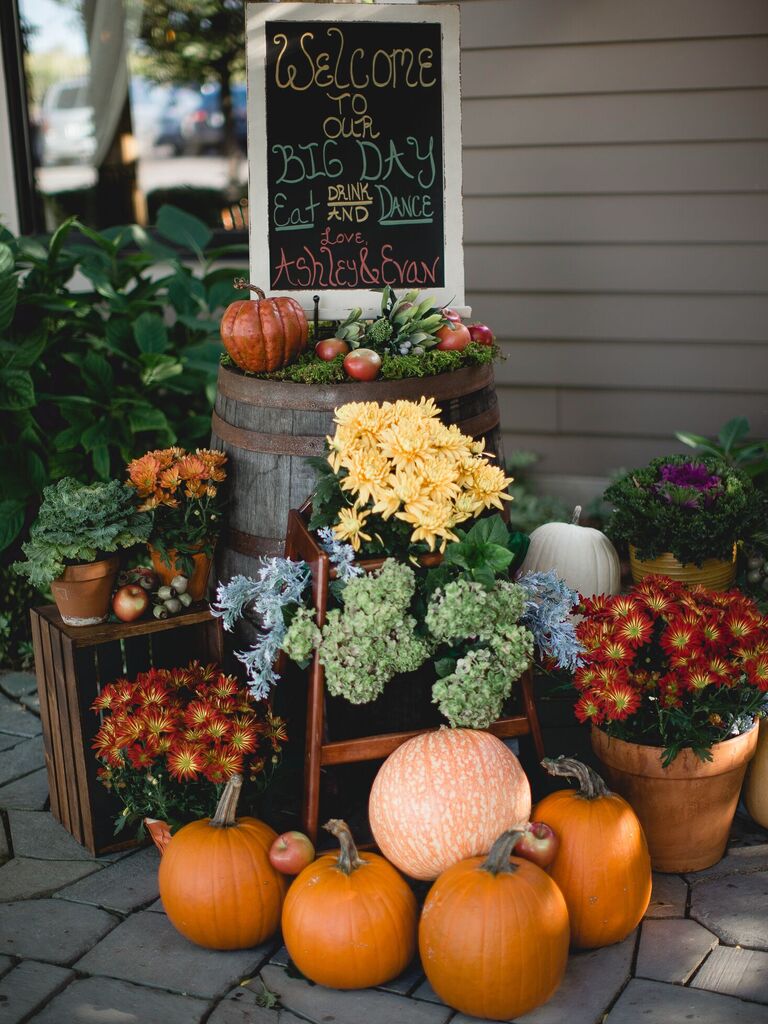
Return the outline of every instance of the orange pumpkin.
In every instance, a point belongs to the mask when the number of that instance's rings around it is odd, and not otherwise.
[[[499,739],[484,731],[444,727],[415,737],[398,747],[383,764],[374,781],[369,802],[369,817],[373,835],[381,852],[401,870],[413,878],[431,880],[451,865],[467,857],[486,853],[499,832],[529,819],[531,806],[530,786],[517,758]]]
[[[222,950],[251,948],[272,936],[278,928],[287,881],[269,862],[268,852],[277,835],[267,824],[250,817],[234,818],[243,778],[234,774],[226,785],[213,818],[199,820],[185,826],[174,835],[166,847],[159,867],[159,887],[163,905],[169,919],[183,936],[203,947]]]
[[[649,851],[640,822],[629,804],[621,797],[610,792],[598,774],[575,759],[561,757],[557,759],[543,759],[542,764],[550,774],[575,779],[579,782],[579,790],[560,790],[544,798],[535,808],[534,817],[552,827],[560,837],[560,846],[556,858],[548,871],[563,892],[570,916],[572,944],[578,948],[596,948],[621,941],[629,935],[641,920],[649,904],[652,883]]]
[[[231,303],[224,312],[220,324],[221,339],[233,362],[242,369],[251,372],[268,372],[279,369],[290,364],[306,349],[308,340],[308,323],[302,307],[291,297],[267,298],[260,288],[237,279],[234,287],[252,289],[259,296],[258,300],[242,300]]]
[[[283,908],[282,929],[285,945],[292,959],[301,972],[316,983],[339,989],[354,989],[380,985],[400,974],[414,957],[416,942],[417,907],[413,893],[398,872],[381,856],[366,852],[359,855],[346,823],[333,819],[323,826],[340,840],[339,853],[324,854],[302,871],[292,883]]]
[[[479,857],[464,860],[448,869],[433,885],[425,901],[419,928],[419,949],[423,968],[431,985],[444,1002],[463,1013],[486,1019],[506,1020],[527,1013],[548,1000],[559,987],[566,967],[569,942],[569,922],[565,899],[555,883],[541,868],[522,858],[509,856],[522,831],[507,831],[498,838],[485,860]]]

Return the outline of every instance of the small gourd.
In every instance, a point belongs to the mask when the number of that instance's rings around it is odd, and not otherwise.
[[[570,588],[587,598],[599,594],[616,595],[620,589],[620,564],[618,555],[611,541],[599,530],[579,525],[581,506],[576,506],[570,523],[550,522],[536,528],[531,534],[529,547],[519,572],[546,572],[554,569]]]

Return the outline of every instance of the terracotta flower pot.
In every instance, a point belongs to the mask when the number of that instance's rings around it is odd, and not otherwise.
[[[762,718],[759,724],[759,732],[756,751],[754,757],[750,763],[744,787],[744,800],[749,813],[756,823],[768,829],[768,719]]]
[[[52,582],[51,589],[55,601],[64,623],[73,626],[83,626],[99,624],[105,621],[109,613],[110,599],[119,568],[119,559],[116,554],[92,563],[67,567],[62,576]]]
[[[195,602],[202,600],[206,595],[208,579],[211,567],[211,557],[203,552],[192,555],[194,566],[193,573],[189,579],[187,591]],[[161,584],[169,585],[176,575],[186,575],[176,561],[177,552],[173,549],[169,549],[168,554],[172,561],[171,568],[166,564],[159,551],[150,544],[148,546],[151,558],[153,569],[161,580]]]
[[[630,543],[629,548],[631,574],[634,583],[640,583],[645,576],[653,574],[664,575],[690,586],[699,584],[715,591],[726,591],[734,585],[736,573],[736,546],[734,545],[732,558],[728,560],[713,559],[705,560],[701,566],[680,562],[670,553],[665,553],[654,559],[646,560],[637,558],[637,549]]]
[[[144,824],[149,835],[162,857],[166,848],[172,837],[171,828],[167,822],[159,819],[144,817]]]
[[[592,746],[603,767],[603,773],[610,787],[626,799],[639,817],[647,838],[653,869],[662,872],[688,872],[701,870],[717,862],[724,854],[747,765],[756,748],[759,729],[754,726],[747,732],[712,746],[712,761],[701,761],[690,748],[685,748],[668,768],[662,768],[660,747],[632,743],[612,738],[600,729],[592,728]]]

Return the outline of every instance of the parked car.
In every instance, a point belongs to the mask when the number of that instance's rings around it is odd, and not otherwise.
[[[71,163],[76,164],[87,164],[92,161],[95,151],[94,114],[89,95],[89,83],[87,78],[63,79],[51,85],[45,95],[41,106],[42,164],[49,166]]]
[[[224,116],[221,106],[221,89],[219,83],[206,83],[199,88],[194,107],[185,113],[180,122],[180,151],[188,155],[198,155],[207,150],[221,150],[224,142]],[[247,126],[246,87],[244,83],[233,85],[231,90],[235,135],[238,146],[244,151],[246,147]]]

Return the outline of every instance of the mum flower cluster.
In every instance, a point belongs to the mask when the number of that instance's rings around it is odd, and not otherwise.
[[[218,491],[217,485],[226,479],[225,465],[227,457],[224,452],[198,448],[194,454],[177,447],[171,448],[149,452],[127,464],[128,481],[136,490],[137,496],[142,499],[139,511],[150,511],[160,506],[179,508],[184,499],[216,498]]]
[[[283,722],[269,711],[259,711],[235,677],[223,674],[216,666],[192,662],[187,668],[153,669],[140,674],[132,681],[122,678],[104,686],[91,708],[102,715],[102,723],[92,745],[102,766],[97,774],[101,782],[121,796],[127,808],[123,816],[135,818],[148,814],[176,821],[199,803],[200,814],[212,813],[216,793],[233,773],[243,773],[254,782],[278,756],[286,736]]]
[[[584,616],[575,631],[584,650],[582,663],[573,679],[581,695],[574,709],[580,721],[590,721],[617,737],[666,747],[668,764],[680,749],[689,745],[702,757],[711,744],[750,727],[755,715],[768,700],[768,617],[763,616],[752,600],[737,591],[722,593],[699,587],[690,588],[663,576],[648,576],[626,595],[593,597],[583,603]]]
[[[445,548],[446,542],[458,539],[452,528],[492,507],[502,509],[510,479],[483,454],[484,444],[462,433],[456,425],[447,426],[438,419],[440,411],[431,398],[418,402],[398,401],[394,403],[349,403],[336,410],[336,433],[328,439],[328,461],[345,497],[332,528],[337,539],[348,541],[356,551],[376,535],[378,521],[400,520],[410,529],[410,543],[424,542],[431,550]]]

